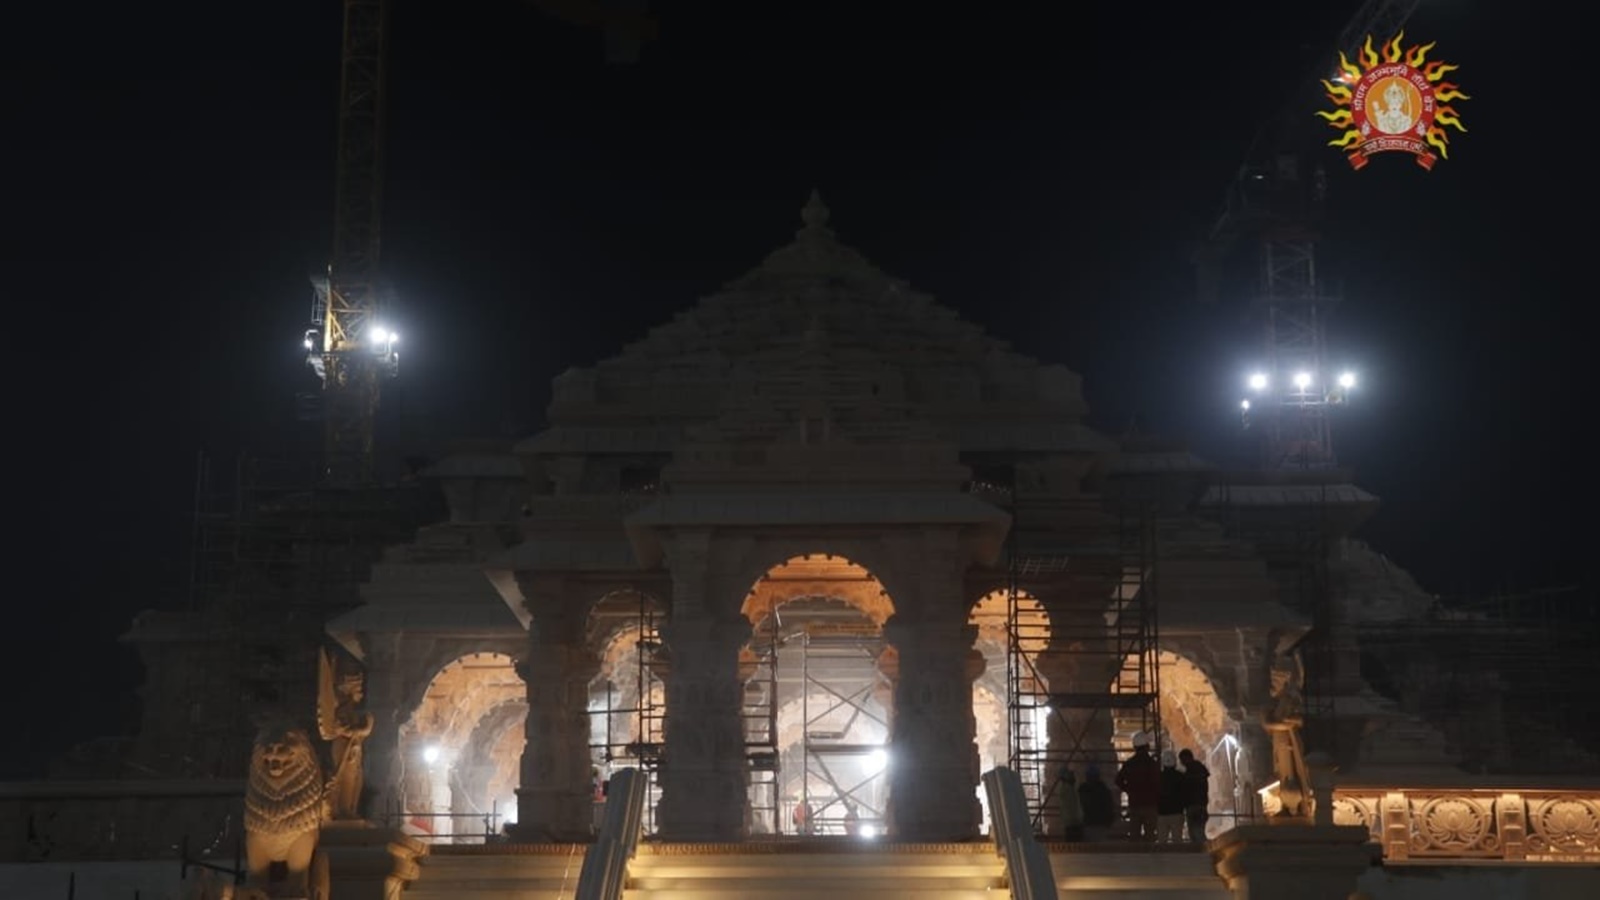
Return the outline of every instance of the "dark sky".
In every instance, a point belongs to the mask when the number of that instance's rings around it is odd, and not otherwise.
[[[1208,224],[1256,126],[1304,76],[1358,2],[1157,4],[659,3],[662,34],[636,67],[603,66],[599,37],[549,18],[523,0],[394,0],[384,261],[400,297],[407,367],[389,403],[454,434],[496,434],[508,415],[533,428],[555,373],[606,356],[788,241],[808,190],[821,188],[841,238],[1028,353],[1081,371],[1097,425],[1183,434],[1214,459],[1244,452],[1234,407],[1258,341],[1238,283],[1220,306],[1197,306],[1187,246]],[[305,274],[327,262],[340,4],[326,1],[276,4],[102,3],[9,13],[5,36],[7,125],[1,132],[4,286],[13,320],[11,470],[17,489],[5,657],[21,679],[22,751],[0,750],[1,776],[26,771],[61,743],[122,729],[140,669],[113,642],[137,609],[172,602],[183,586],[194,453],[286,443],[294,393],[313,386],[296,347],[311,298]],[[1347,298],[1330,332],[1335,354],[1363,372],[1361,397],[1336,426],[1341,457],[1386,504],[1365,534],[1433,590],[1456,595],[1590,579],[1579,550],[1593,534],[1583,409],[1593,406],[1580,338],[1592,326],[1595,179],[1588,149],[1594,73],[1581,68],[1580,29],[1563,25],[1554,4],[1430,1],[1413,18],[1408,32],[1460,67],[1466,133],[1431,174],[1392,154],[1355,174],[1328,148],[1334,207],[1323,262]],[[1314,88],[1297,113],[1316,135]]]

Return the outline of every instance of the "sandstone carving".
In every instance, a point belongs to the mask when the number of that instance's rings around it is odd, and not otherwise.
[[[1281,805],[1277,815],[1288,818],[1309,819],[1311,813],[1310,790],[1311,782],[1301,739],[1301,730],[1304,720],[1303,686],[1304,682],[1304,666],[1298,650],[1288,643],[1280,643],[1275,652],[1270,671],[1270,692],[1273,702],[1263,716],[1263,727],[1272,739],[1274,773],[1279,783],[1277,794]]]
[[[244,823],[248,889],[258,897],[326,898],[326,888],[314,874],[316,849],[321,828],[328,818],[328,790],[314,746],[305,731],[291,726],[275,725],[262,730],[254,745],[245,799]]]
[[[318,706],[318,727],[322,739],[331,743],[332,773],[327,787],[331,818],[337,821],[360,819],[358,810],[363,786],[363,745],[375,726],[373,716],[360,708],[364,698],[364,678],[357,672],[340,673],[334,657],[324,649],[321,657]]]

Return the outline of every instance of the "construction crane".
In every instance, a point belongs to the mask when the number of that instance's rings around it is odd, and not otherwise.
[[[323,477],[334,484],[359,485],[374,480],[374,432],[382,381],[399,373],[398,332],[382,319],[384,304],[380,289],[380,241],[382,213],[387,0],[344,0],[332,253],[325,274],[313,277],[313,311],[303,339],[309,365],[321,380],[323,390],[316,414],[324,424]],[[656,25],[643,0],[530,0],[537,8],[577,25],[604,30],[608,62],[636,62],[642,44],[655,38]]]
[[[1293,104],[1259,130],[1211,228],[1199,262],[1202,299],[1211,299],[1217,280],[1216,266],[1240,240],[1252,240],[1258,256],[1256,308],[1265,330],[1261,367],[1248,375],[1249,394],[1240,403],[1244,424],[1262,430],[1263,463],[1269,468],[1322,468],[1336,465],[1329,418],[1330,408],[1344,402],[1356,386],[1356,372],[1329,370],[1325,341],[1325,319],[1334,299],[1327,294],[1317,264],[1319,228],[1327,186],[1325,170],[1310,155],[1303,138],[1310,112]],[[1354,59],[1369,35],[1382,40],[1397,34],[1419,5],[1421,0],[1366,0],[1339,34],[1334,53],[1321,60],[1303,83],[1308,86],[1323,78],[1338,80],[1339,53]]]

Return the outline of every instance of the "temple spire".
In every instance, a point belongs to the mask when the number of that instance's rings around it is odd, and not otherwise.
[[[829,218],[829,210],[822,200],[818,191],[813,189],[806,204],[801,211],[801,216],[804,226],[801,233],[829,233],[827,226]]]

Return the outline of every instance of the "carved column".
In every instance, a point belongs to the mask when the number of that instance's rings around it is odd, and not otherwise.
[[[745,618],[717,617],[703,610],[677,613],[661,629],[671,658],[666,678],[665,757],[661,774],[662,793],[657,814],[660,836],[667,840],[688,842],[737,841],[746,837],[747,769],[741,715],[740,651],[750,639],[751,627]]]
[[[884,635],[895,647],[895,696],[889,767],[891,832],[897,840],[924,842],[964,841],[978,835],[981,813],[976,794],[978,758],[971,686],[983,669],[983,659],[973,646],[978,629],[957,618],[909,620],[897,614],[885,625]]]
[[[589,701],[589,686],[600,670],[600,658],[587,644],[585,636],[586,610],[557,585],[535,595],[538,599],[530,603],[532,616],[527,653],[516,667],[526,686],[528,709],[518,797],[518,823],[509,830],[517,840],[535,842],[582,842],[592,838],[593,826]]]
[[[364,781],[371,800],[365,811],[366,817],[381,821],[390,816],[398,816],[402,811],[402,781],[404,772],[400,748],[400,730],[407,712],[404,708],[405,678],[400,669],[400,636],[392,634],[366,636],[365,658],[368,710],[374,717],[374,728],[364,747]]]

